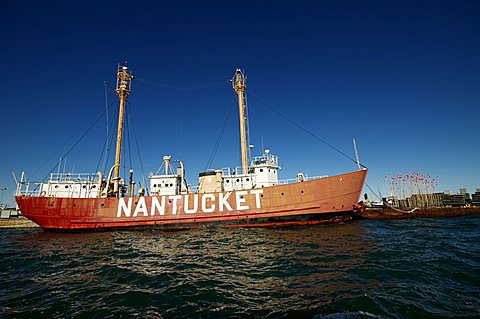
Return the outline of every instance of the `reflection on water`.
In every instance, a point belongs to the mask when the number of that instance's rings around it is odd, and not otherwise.
[[[465,291],[479,291],[478,274],[472,273],[471,267],[480,267],[478,241],[473,244],[475,256],[465,250],[465,241],[475,241],[480,225],[477,220],[457,219],[457,223],[441,223],[441,229],[455,228],[457,233],[454,239],[448,231],[437,231],[430,237],[424,234],[437,222],[431,220],[354,222],[345,224],[284,228],[238,228],[212,227],[174,232],[152,231],[134,231],[62,234],[31,230],[0,232],[0,236],[5,247],[2,252],[0,312],[12,317],[30,317],[35,314],[47,317],[84,316],[211,317],[251,316],[268,317],[317,317],[321,314],[337,314],[340,318],[389,317],[408,317],[418,314],[425,316],[452,316],[478,313],[479,298],[465,295]],[[446,280],[447,272],[459,270],[462,275]],[[443,299],[453,293],[463,304]],[[429,266],[422,265],[427,258]]]

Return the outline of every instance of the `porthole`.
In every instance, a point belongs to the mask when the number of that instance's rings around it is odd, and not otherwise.
[[[301,194],[304,194],[304,191],[302,189]]]
[[[236,179],[236,182],[239,182],[239,179]]]
[[[249,181],[249,178],[246,178],[246,181]]]
[[[174,185],[171,183],[170,186],[171,187]]]
[[[96,188],[98,186],[94,185],[93,184],[92,188]]]
[[[264,195],[263,194],[259,195],[263,198]],[[262,185],[262,187],[263,187],[263,186]]]
[[[84,185],[82,187],[83,189],[87,189],[85,188],[88,186]]]
[[[282,191],[281,195],[284,196],[284,193]]]
[[[157,187],[157,184],[152,185],[155,187]]]
[[[262,168],[258,171],[263,172],[263,169]]]
[[[226,180],[226,183],[229,183],[230,181],[231,180]]]
[[[68,185],[65,185],[65,189],[69,188],[68,187]]]

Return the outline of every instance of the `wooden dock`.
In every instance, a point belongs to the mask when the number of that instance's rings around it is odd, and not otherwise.
[[[29,228],[35,228],[39,227],[37,224],[24,217],[20,216],[19,217],[5,218],[0,219],[0,229]]]

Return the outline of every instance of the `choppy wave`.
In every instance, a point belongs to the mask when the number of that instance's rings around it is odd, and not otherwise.
[[[480,221],[476,216],[450,219],[432,219],[369,221],[307,227],[254,229],[215,227],[173,232],[153,231],[135,231],[65,234],[48,233],[40,230],[10,230],[0,232],[2,244],[0,266],[0,314],[4,317],[45,317],[58,318],[71,317],[220,318],[232,317],[303,318],[380,318],[471,317],[480,316],[480,244],[478,240]]]

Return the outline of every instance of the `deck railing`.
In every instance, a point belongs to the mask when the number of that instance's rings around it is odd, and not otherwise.
[[[98,179],[98,178],[97,174],[93,173],[51,173],[50,176],[50,182],[54,182],[56,181],[60,182],[73,181],[94,181]]]
[[[298,179],[296,178],[289,178],[291,179],[287,179],[279,180],[279,185],[289,184],[293,183],[298,182]],[[323,176],[305,176],[303,181],[308,181],[315,180],[327,177],[329,176],[327,175]]]

